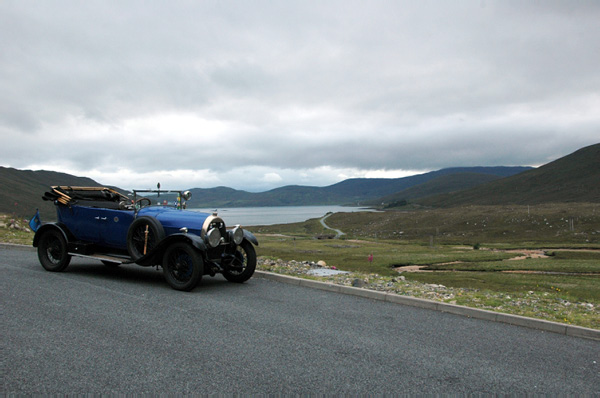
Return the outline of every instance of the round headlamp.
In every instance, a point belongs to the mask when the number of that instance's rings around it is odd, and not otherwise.
[[[244,236],[243,229],[238,225],[231,230],[230,233],[231,240],[237,245],[239,245],[242,243]]]
[[[209,247],[214,248],[218,246],[220,242],[221,238],[221,234],[218,228],[212,228],[207,232],[206,237],[206,241],[209,246]]]

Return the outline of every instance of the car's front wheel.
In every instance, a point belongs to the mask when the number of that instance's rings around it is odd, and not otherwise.
[[[255,271],[257,262],[255,249],[249,241],[243,240],[241,244],[237,248],[232,263],[224,269],[223,276],[230,282],[242,283],[251,278]]]
[[[163,271],[166,280],[169,285],[176,290],[189,291],[193,289],[201,280],[203,272],[203,260],[199,252],[188,243],[180,242],[175,243],[168,247],[164,254],[162,263]]]
[[[66,240],[60,231],[54,230],[48,230],[40,237],[38,247],[38,257],[41,264],[46,270],[56,272],[62,271],[70,264],[71,257],[68,253]]]

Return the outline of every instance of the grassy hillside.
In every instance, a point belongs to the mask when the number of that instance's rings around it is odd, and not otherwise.
[[[208,189],[196,188],[190,190],[192,194],[192,198],[188,203],[188,207],[234,207],[239,206],[239,203],[244,203],[252,198],[253,194],[248,192],[225,187],[217,187]]]
[[[2,190],[0,190],[0,213],[9,214],[25,217],[29,217],[33,215],[38,207],[39,208],[42,219],[55,219],[55,210],[53,204],[42,200],[43,193],[48,190],[51,185],[96,186],[101,185],[89,178],[83,177],[79,177],[68,174],[50,171],[43,171],[19,170],[11,168],[0,167],[0,186],[2,186]]]
[[[344,197],[353,202],[379,198],[397,193],[412,187],[420,185],[443,176],[461,173],[473,173],[490,175],[504,177],[517,174],[532,169],[529,167],[460,167],[456,168],[448,168],[422,174],[401,178],[390,179],[376,178],[366,179],[368,178],[349,179],[333,185],[322,188],[327,192]]]
[[[434,196],[417,201],[421,204],[434,207],[450,207],[462,205],[484,205],[531,204],[569,202],[600,202],[600,144],[596,144],[581,149],[569,155],[535,169],[475,187],[464,191]]]
[[[423,244],[462,244],[472,246],[478,243],[508,244],[512,247],[526,247],[540,243],[582,247],[590,245],[597,248],[600,244],[600,204],[588,203],[555,203],[535,205],[472,206],[404,211],[391,210],[376,212],[336,213],[327,218],[327,226],[343,231],[345,240],[360,239],[391,240],[402,242],[419,242]],[[291,234],[300,233],[315,236],[328,233],[316,219],[302,223],[255,227],[252,232],[275,234]]]
[[[492,181],[502,178],[492,174],[470,173],[456,173],[454,174],[444,175],[396,193],[371,201],[366,202],[365,205],[380,206],[386,208],[402,206],[406,204],[410,201],[416,199],[444,193],[448,193],[460,191]]]

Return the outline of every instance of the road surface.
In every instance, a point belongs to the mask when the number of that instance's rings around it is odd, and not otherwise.
[[[336,234],[335,238],[338,238],[344,235],[345,235],[345,233],[338,229],[333,228],[329,226],[324,221],[334,213],[330,213],[320,219],[320,222],[324,228],[332,230],[332,231],[336,232]]]
[[[292,394],[324,393],[337,394],[405,394],[428,393],[600,394],[600,342],[458,316],[254,278],[242,285],[229,283],[221,277],[207,278],[191,293],[170,290],[157,270],[133,266],[111,269],[93,261],[76,259],[63,274],[43,271],[33,251],[0,245],[2,316],[2,393],[28,394],[103,393],[191,393]]]

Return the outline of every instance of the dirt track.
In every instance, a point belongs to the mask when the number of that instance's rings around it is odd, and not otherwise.
[[[519,255],[502,261],[507,261],[524,260],[529,258],[536,259],[547,259],[551,257],[545,254],[547,249],[520,250],[518,249],[512,250],[483,249],[481,250],[491,250],[499,252],[520,254]],[[432,270],[424,270],[429,265],[408,265],[410,266],[405,266],[394,268],[397,272],[435,272]],[[546,274],[550,273],[559,274],[569,274],[567,273],[563,273],[540,271],[503,271],[501,272],[514,273],[542,273]],[[465,262],[456,261],[454,262],[435,264],[438,265],[461,264]],[[554,251],[569,250],[573,251],[574,249],[551,249]],[[441,271],[437,270],[436,272],[452,272],[452,270]],[[577,251],[596,251],[594,250],[588,250],[585,249]],[[589,275],[596,275],[595,272]],[[581,273],[576,275],[582,275]]]

